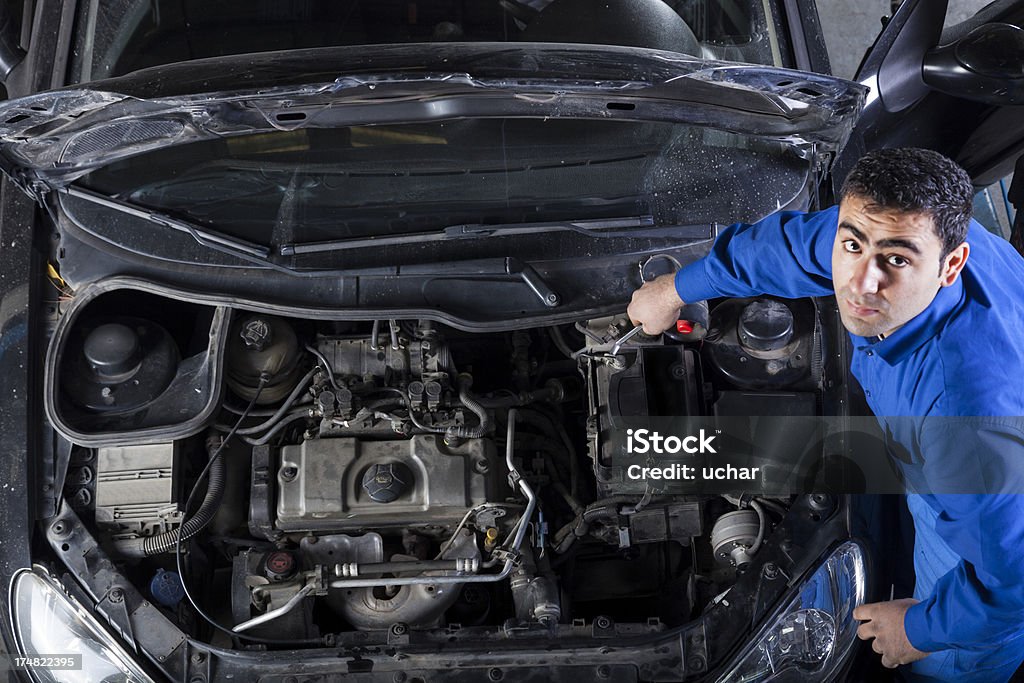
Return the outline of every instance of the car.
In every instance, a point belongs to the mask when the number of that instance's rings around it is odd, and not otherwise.
[[[726,299],[687,306],[675,331],[655,339],[633,331],[623,311],[636,286],[707,253],[720,225],[831,204],[845,171],[864,150],[912,143],[957,157],[981,188],[1009,174],[1024,148],[1014,113],[1022,98],[1020,2],[999,1],[942,35],[945,3],[907,0],[889,21],[853,82],[831,77],[813,3],[802,0],[603,0],[164,2],[37,0],[0,9],[0,70],[10,99],[0,105],[0,331],[0,421],[5,439],[0,504],[0,628],[17,681],[281,681],[591,680],[634,681],[881,680],[878,660],[856,640],[853,607],[903,588],[898,551],[908,545],[878,437],[846,364],[847,343],[833,300]]]

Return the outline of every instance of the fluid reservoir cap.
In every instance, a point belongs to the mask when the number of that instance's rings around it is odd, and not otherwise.
[[[273,581],[278,581],[286,579],[292,576],[295,571],[295,560],[292,554],[286,551],[274,551],[267,555],[265,561],[265,572],[267,577]]]
[[[388,503],[395,500],[408,490],[413,481],[412,474],[408,467],[401,463],[380,463],[370,466],[365,472],[362,479],[362,486],[372,501],[383,503]]]
[[[89,365],[100,378],[116,382],[120,382],[130,378],[140,367],[140,352],[138,336],[134,330],[125,325],[117,323],[107,323],[99,326],[89,333],[84,343],[83,351]]]
[[[246,346],[257,351],[263,351],[273,340],[274,335],[271,325],[267,320],[255,316],[244,323],[240,332],[240,335]]]
[[[787,345],[792,338],[794,327],[794,319],[791,310],[781,302],[770,300],[759,300],[746,305],[741,314],[739,324],[740,345],[756,351],[774,351]]]
[[[158,570],[156,574],[152,579],[149,586],[151,594],[158,603],[168,608],[175,608],[185,595],[184,588],[180,577],[175,571],[170,571]]]

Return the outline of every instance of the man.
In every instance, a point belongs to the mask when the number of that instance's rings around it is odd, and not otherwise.
[[[672,327],[684,301],[769,294],[791,298],[835,294],[841,318],[853,341],[852,372],[859,382],[913,491],[907,500],[915,523],[915,598],[863,605],[854,612],[860,638],[869,639],[887,667],[909,664],[911,680],[1007,681],[1024,658],[1024,495],[1024,458],[1024,388],[1024,262],[1008,243],[991,234],[971,219],[973,189],[968,175],[951,160],[928,150],[891,148],[862,157],[847,177],[838,207],[811,214],[780,212],[752,225],[737,224],[722,231],[706,258],[648,283],[635,292],[627,314],[650,335]]]

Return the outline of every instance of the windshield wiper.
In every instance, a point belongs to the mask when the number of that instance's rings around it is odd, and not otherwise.
[[[76,186],[72,184],[60,191],[65,194],[136,217],[188,234],[198,243],[206,247],[264,266],[283,271],[291,272],[289,269],[269,261],[271,251],[269,247],[224,235],[165,214],[135,205],[115,197]]]
[[[649,237],[664,234],[678,236],[690,226],[655,226],[653,215],[644,215],[619,218],[529,223],[491,224],[460,224],[449,226],[437,231],[396,235],[373,236],[361,238],[351,238],[318,242],[281,244],[278,254],[285,256],[335,251],[360,248],[415,244],[458,239],[475,239],[509,235],[538,234],[560,231],[570,231],[594,238],[631,237]],[[704,237],[708,233],[709,225],[700,226]],[[637,230],[637,228],[653,228],[653,230]]]

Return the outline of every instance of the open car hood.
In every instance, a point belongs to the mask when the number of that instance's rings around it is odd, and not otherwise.
[[[126,76],[34,95],[0,104],[0,167],[23,189],[37,199],[112,161],[158,149],[208,139],[250,135],[271,131],[475,117],[512,117],[588,118],[679,122],[786,141],[809,156],[837,152],[845,144],[862,106],[866,90],[857,84],[826,76],[776,68],[705,60],[675,53],[635,48],[534,44],[433,44],[317,49],[209,59],[142,70]]]

